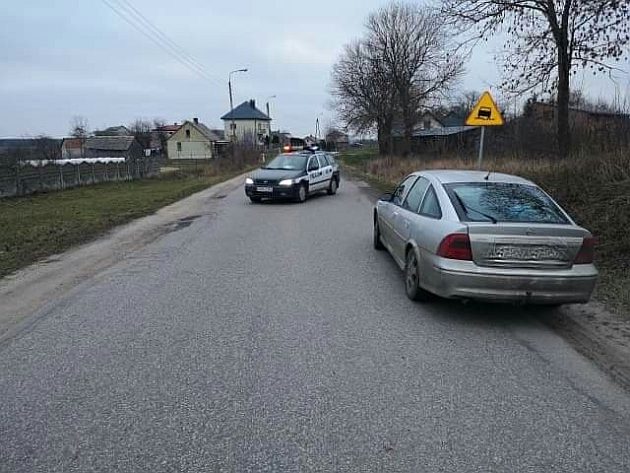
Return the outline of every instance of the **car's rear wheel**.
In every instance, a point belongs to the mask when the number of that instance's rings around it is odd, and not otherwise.
[[[430,293],[420,287],[419,282],[419,268],[418,259],[416,253],[412,248],[407,252],[405,270],[405,282],[406,294],[410,300],[424,302],[429,300],[431,296]]]
[[[262,199],[259,197],[250,197],[251,202],[254,203],[260,203]]]
[[[327,190],[327,194],[329,195],[333,195],[336,194],[338,188],[338,184],[336,179],[334,177],[330,182],[329,187]]]
[[[381,240],[380,228],[379,225],[378,220],[375,216],[374,222],[373,237],[373,243],[374,249],[379,250],[384,250],[384,246]]]
[[[302,203],[306,201],[307,195],[307,189],[305,184],[301,184],[298,190],[296,200],[300,203]]]

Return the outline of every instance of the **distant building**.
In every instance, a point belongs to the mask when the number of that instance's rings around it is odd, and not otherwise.
[[[426,111],[421,115],[419,122],[419,128],[423,130],[428,130],[442,128],[446,125],[440,120],[430,111]]]
[[[593,111],[570,107],[569,112],[569,121],[571,128],[591,132],[605,132],[611,129],[626,129],[630,124],[630,115],[618,113]],[[525,107],[525,117],[536,120],[540,124],[551,128],[554,127],[557,119],[557,108],[556,104],[540,102],[528,102]]]
[[[110,158],[121,157],[127,160],[135,159],[144,156],[144,152],[140,143],[136,140],[134,136],[94,136],[85,139],[84,148],[84,156],[80,157],[91,158]]]
[[[467,150],[474,149],[477,141],[477,134],[473,132],[478,128],[465,125],[466,117],[453,112],[443,115],[427,110],[420,117],[417,124],[412,133],[412,151],[428,151]],[[393,128],[394,148],[395,152],[399,151],[403,140],[404,132],[402,125],[398,124]]]
[[[152,153],[157,154],[161,153],[165,151],[166,145],[167,140],[182,126],[176,122],[171,125],[163,125],[155,128],[151,130],[150,139],[150,149]]]
[[[61,145],[61,159],[68,159],[85,158],[85,138],[64,138]]]
[[[169,159],[209,159],[216,158],[227,144],[223,130],[211,129],[202,123],[196,118],[191,121],[186,121],[167,139],[167,153]]]
[[[220,118],[224,121],[225,139],[230,140],[234,137],[237,142],[260,145],[265,143],[269,138],[271,134],[271,118],[260,110],[256,108],[255,100],[252,99],[241,104],[234,108],[234,110],[227,113]]]
[[[338,130],[333,130],[326,134],[325,138],[327,149],[331,150],[333,149],[338,151],[347,148],[349,145],[349,136],[345,133]]]
[[[94,132],[94,136],[128,136],[132,135],[131,131],[126,127],[121,125],[119,126],[115,126],[109,127],[103,130],[99,130]]]

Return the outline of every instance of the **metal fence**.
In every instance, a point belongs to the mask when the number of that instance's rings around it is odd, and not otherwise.
[[[83,185],[88,185],[111,181],[125,181],[158,175],[162,161],[159,157],[148,157],[118,162],[99,162],[87,160],[79,164],[62,164],[51,162],[39,164],[32,162],[18,162],[10,164],[0,164],[0,197],[18,196],[53,190],[60,190]]]

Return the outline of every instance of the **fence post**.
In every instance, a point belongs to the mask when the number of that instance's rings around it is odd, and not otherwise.
[[[81,178],[80,167],[80,163],[76,165],[77,184],[79,187],[81,184]]]
[[[91,165],[92,178],[93,180],[92,182],[93,184],[96,183],[95,169],[95,165],[93,162]]]
[[[120,163],[116,162],[116,180],[120,180],[120,173],[119,164]]]
[[[64,179],[63,174],[63,165],[59,165],[60,183],[60,189],[64,189],[65,187]]]
[[[15,166],[16,186],[16,195],[21,195],[20,177],[19,162],[16,162]]]
[[[39,188],[40,192],[43,191],[43,168],[40,164],[40,166],[38,166],[38,172]]]

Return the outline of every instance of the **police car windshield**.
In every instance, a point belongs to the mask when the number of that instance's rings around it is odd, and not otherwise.
[[[304,155],[286,153],[288,154],[280,154],[266,165],[262,168],[266,169],[289,170],[301,170],[305,169],[308,156]]]

